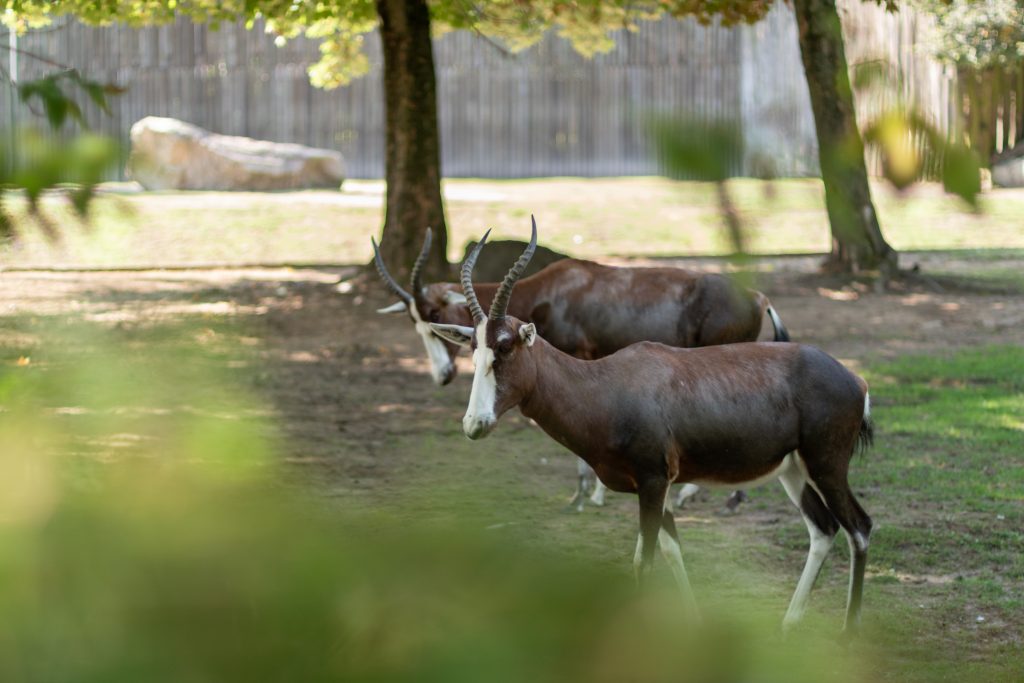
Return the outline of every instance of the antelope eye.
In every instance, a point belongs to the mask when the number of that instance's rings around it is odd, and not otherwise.
[[[428,312],[428,321],[436,323],[440,321],[439,311],[437,309],[433,309]]]
[[[500,354],[507,354],[511,352],[513,347],[512,339],[503,339],[497,344],[496,351]]]

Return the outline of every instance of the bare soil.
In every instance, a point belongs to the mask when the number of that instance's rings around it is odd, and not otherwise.
[[[257,392],[277,411],[283,458],[313,467],[314,479],[329,492],[364,492],[385,496],[409,463],[407,453],[389,452],[385,445],[394,436],[457,432],[471,375],[470,360],[459,358],[460,375],[450,388],[436,388],[430,380],[422,345],[405,316],[380,316],[375,309],[391,302],[377,280],[354,267],[300,269],[260,268],[210,270],[65,273],[34,271],[0,273],[0,316],[21,315],[79,319],[103,325],[150,325],[163,322],[227,317],[242,322],[239,355],[259,353],[259,369],[253,380]],[[1015,292],[988,293],[921,278],[894,284],[894,290],[877,294],[869,283],[842,284],[838,279],[815,274],[813,258],[761,260],[758,284],[770,297],[795,340],[817,345],[855,368],[868,360],[892,358],[907,353],[939,353],[966,346],[1024,343],[1024,296]],[[522,473],[531,486],[551,486],[549,470]],[[679,261],[683,266],[721,269],[723,261]],[[572,484],[572,464],[565,458],[562,485],[567,495]],[[7,346],[20,343],[0,327],[0,342]],[[506,421],[526,424],[518,415]]]

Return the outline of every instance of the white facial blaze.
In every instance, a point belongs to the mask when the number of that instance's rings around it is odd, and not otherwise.
[[[409,310],[415,322],[415,329],[422,339],[430,361],[430,369],[432,377],[437,384],[443,384],[452,372],[452,363],[444,344],[433,332],[428,323],[422,320],[416,307],[410,305]]]
[[[496,421],[495,408],[497,388],[493,365],[495,356],[493,350],[486,345],[486,320],[476,328],[477,346],[473,353],[474,367],[474,377],[468,406],[463,421],[464,433],[471,438],[481,435],[481,431],[489,428]]]

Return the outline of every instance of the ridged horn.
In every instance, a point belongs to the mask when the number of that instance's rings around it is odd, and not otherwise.
[[[411,271],[411,285],[413,297],[419,302],[422,298],[422,291],[423,287],[422,278],[422,270],[429,256],[432,239],[432,231],[429,226],[426,231],[423,245]]]
[[[463,263],[461,270],[461,284],[475,325],[477,325],[487,317],[483,311],[472,285],[472,273],[479,254],[487,239],[490,233],[489,229],[483,237],[468,255]]]
[[[532,228],[532,233],[530,242],[522,254],[508,272],[496,293],[490,308],[489,315],[490,320],[498,320],[505,317],[513,287],[520,278],[528,265],[535,251],[537,242],[537,227],[535,219],[531,214]]]
[[[400,287],[390,274],[385,266],[375,239],[371,235],[371,242],[373,246],[375,263],[378,273],[390,290],[403,301],[410,305],[413,301],[413,296]]]

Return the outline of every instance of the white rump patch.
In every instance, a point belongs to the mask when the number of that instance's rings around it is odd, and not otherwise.
[[[863,416],[864,420],[866,421],[870,419],[870,395],[868,391],[865,394]]]

